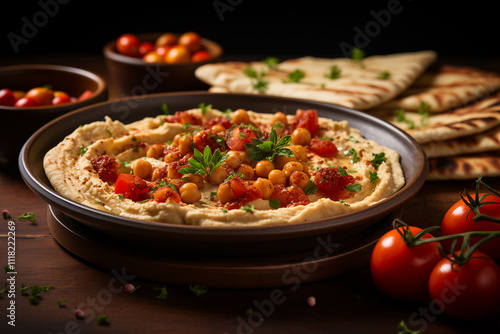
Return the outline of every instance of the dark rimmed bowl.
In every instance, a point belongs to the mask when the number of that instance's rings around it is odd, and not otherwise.
[[[113,102],[103,103],[75,111],[49,123],[32,136],[25,145],[19,158],[20,171],[27,185],[48,204],[99,233],[107,234],[127,240],[134,244],[154,247],[161,251],[205,254],[230,254],[234,256],[279,254],[313,249],[320,243],[341,243],[345,240],[356,238],[356,233],[365,233],[385,217],[400,207],[420,190],[425,181],[428,168],[426,156],[416,141],[400,129],[367,114],[331,104],[297,99],[245,94],[223,94],[200,92],[183,92],[151,95],[147,97],[135,97]],[[347,120],[351,127],[359,129],[364,136],[399,152],[406,181],[404,187],[384,201],[360,211],[322,220],[298,224],[261,227],[218,228],[158,223],[125,218],[88,207],[63,197],[54,190],[44,172],[43,161],[44,154],[80,125],[100,120],[106,115],[126,123],[161,113],[160,108],[165,102],[171,111],[191,109],[202,103],[211,104],[219,110],[244,108],[258,112],[273,113],[280,111],[294,115],[297,109],[317,109],[319,117],[326,117],[336,120]]]
[[[82,101],[55,106],[50,105],[46,106],[20,108],[16,107],[0,106],[0,123],[2,127],[0,134],[0,165],[8,168],[17,167],[17,159],[23,145],[33,133],[48,122],[70,111],[107,100],[107,85],[103,78],[96,74],[79,68],[55,65],[26,64],[22,65],[9,66],[0,68],[0,75],[1,89],[6,88],[13,90],[27,91],[32,88],[39,87],[49,84],[56,90],[64,91],[71,96],[78,97],[86,90],[94,91],[94,95],[88,99]]]
[[[126,56],[118,53],[115,46],[116,40],[110,41],[104,46],[103,51],[111,80],[110,84],[113,90],[112,93],[118,97],[140,95],[163,92],[203,90],[210,87],[195,77],[194,73],[197,68],[202,65],[219,61],[223,53],[222,47],[214,41],[202,38],[202,43],[212,56],[209,60],[201,62],[181,64],[155,63],[146,63],[142,59]],[[151,33],[149,34],[136,34],[140,41],[146,41],[154,43],[161,33]]]

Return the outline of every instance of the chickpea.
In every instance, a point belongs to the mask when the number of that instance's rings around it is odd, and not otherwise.
[[[167,177],[170,178],[174,179],[175,178],[179,178],[179,180],[182,176],[182,174],[181,174],[174,169],[170,167],[168,167],[167,173]]]
[[[289,180],[289,184],[293,186],[294,185],[304,189],[308,183],[310,179],[308,175],[305,173],[301,171],[294,171],[290,176]]]
[[[180,134],[178,134],[174,136],[172,143],[173,146],[178,147],[179,145],[179,139],[184,135]]]
[[[225,203],[233,199],[234,199],[234,192],[231,187],[229,183],[222,183],[218,188],[217,192],[217,196],[219,200],[221,203]]]
[[[311,139],[311,135],[309,131],[307,129],[303,128],[296,128],[292,133],[292,142],[297,145],[307,145],[310,143]]]
[[[224,163],[230,168],[233,169],[237,169],[242,163],[242,159],[238,151],[229,151],[226,159]]]
[[[222,132],[224,132],[226,130],[225,127],[219,124],[217,124],[211,127],[211,131],[215,133]]]
[[[284,165],[289,162],[293,161],[297,161],[299,160],[295,157],[291,157],[280,155],[278,156],[276,156],[276,164],[275,162],[276,169],[283,169]]]
[[[246,180],[250,180],[253,179],[254,175],[254,169],[250,166],[246,164],[241,164],[237,170],[236,173],[238,174],[242,174],[243,176]]]
[[[301,145],[294,145],[286,147],[291,150],[297,159],[302,161],[306,161],[308,160],[307,156],[307,152],[305,148]]]
[[[258,188],[259,188],[262,194],[262,199],[266,200],[270,198],[274,190],[274,187],[272,182],[268,179],[262,178],[258,178],[256,182],[253,185]]]
[[[281,125],[285,126],[288,124],[286,115],[282,112],[278,112],[274,114],[272,120],[271,119],[271,124],[274,125],[277,123],[281,123]]]
[[[170,163],[178,160],[184,155],[179,152],[180,151],[173,151],[175,152],[170,152],[165,155],[164,158],[164,162]]]
[[[225,180],[227,176],[227,172],[226,169],[222,166],[220,166],[218,167],[212,171],[209,177],[210,182],[214,184],[221,184]]]
[[[286,180],[287,180],[285,175],[282,170],[275,169],[270,172],[268,176],[269,182],[270,180],[273,184],[286,184]]]
[[[204,183],[203,176],[196,174],[185,174],[182,176],[182,180],[187,182],[196,184],[199,190],[200,189],[204,187]]]
[[[156,143],[149,147],[149,148],[146,155],[150,158],[158,159],[163,156],[163,152],[165,148],[165,145],[161,143]]]
[[[194,183],[189,182],[184,184],[179,188],[179,191],[182,201],[186,203],[192,203],[197,201],[201,199],[201,194],[199,190],[197,185]]]
[[[270,172],[275,169],[275,167],[273,163],[268,160],[262,160],[258,162],[257,163],[255,169],[257,176],[260,177],[267,178]]]
[[[183,155],[188,153],[192,151],[191,146],[193,142],[189,136],[182,136],[179,140],[179,150],[182,155],[183,153]]]
[[[303,171],[303,167],[301,163],[296,161],[291,161],[287,163],[286,163],[283,168],[283,173],[285,174],[286,178],[289,178],[291,174],[295,171]]]
[[[232,116],[232,123],[235,124],[249,124],[250,122],[250,118],[246,110],[242,109],[239,109],[235,111]]]
[[[144,179],[149,177],[151,175],[152,171],[152,166],[150,162],[141,158],[134,163],[133,168],[133,174]]]

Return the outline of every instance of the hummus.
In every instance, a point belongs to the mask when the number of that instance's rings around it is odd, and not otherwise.
[[[349,128],[347,121],[335,121],[317,117],[316,111],[297,111],[297,115],[266,114],[243,110],[223,112],[204,106],[169,116],[150,117],[130,124],[114,121],[107,116],[104,120],[81,126],[45,155],[44,162],[45,172],[55,190],[65,197],[93,208],[130,218],[164,223],[209,226],[259,226],[308,222],[360,210],[384,200],[402,187],[405,181],[397,152],[364,138],[358,130]]]

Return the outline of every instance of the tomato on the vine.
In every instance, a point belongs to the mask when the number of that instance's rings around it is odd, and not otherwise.
[[[370,264],[371,273],[374,282],[379,289],[386,294],[396,299],[405,300],[417,300],[423,298],[428,295],[428,282],[430,274],[436,264],[441,258],[437,242],[433,242],[420,245],[413,247],[408,247],[402,237],[395,228],[382,236],[375,246],[372,253]],[[414,236],[423,230],[417,227],[409,226],[409,232]],[[433,238],[428,232],[421,239]],[[404,232],[403,227],[398,227],[399,231]]]
[[[118,51],[122,54],[133,57],[138,57],[140,56],[139,51],[139,47],[140,43],[138,38],[135,35],[128,33],[121,35],[116,42],[116,47]]]
[[[448,235],[474,231],[500,231],[500,224],[493,222],[482,220],[477,222],[472,219],[476,216],[463,200],[459,200],[447,211],[442,221],[441,230],[441,235],[445,236]],[[491,203],[480,207],[480,213],[496,218],[500,218],[500,198],[493,195],[488,195],[481,201]],[[479,247],[480,250],[496,261],[500,261],[500,237],[487,242]],[[446,251],[449,253],[452,240],[446,240],[441,242]],[[470,237],[470,244],[471,246],[479,241],[482,238],[476,237]],[[457,244],[455,249],[459,249],[462,243],[462,239],[458,239]],[[471,194],[471,198],[476,198],[475,194]],[[478,194],[480,198],[484,194]]]
[[[500,269],[494,261],[482,252],[476,251],[471,254],[471,258],[465,263],[460,266],[444,257],[435,267],[431,273],[429,280],[429,291],[434,303],[447,314],[455,318],[469,320],[476,319],[490,313],[499,305],[500,299]]]

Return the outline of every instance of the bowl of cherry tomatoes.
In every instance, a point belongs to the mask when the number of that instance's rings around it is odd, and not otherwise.
[[[105,45],[103,50],[111,80],[110,84],[113,88],[113,93],[119,96],[146,95],[151,93],[208,89],[209,86],[197,79],[194,74],[196,68],[204,64],[219,61],[223,53],[222,47],[216,42],[203,38],[197,32],[186,32],[181,34],[167,33],[135,34],[125,33]]]
[[[52,65],[27,64],[23,65],[0,67],[0,123],[2,127],[0,134],[0,166],[10,169],[17,167],[17,159],[22,146],[35,131],[48,122],[72,110],[107,100],[108,95],[106,82],[98,75],[82,69],[64,66]]]

